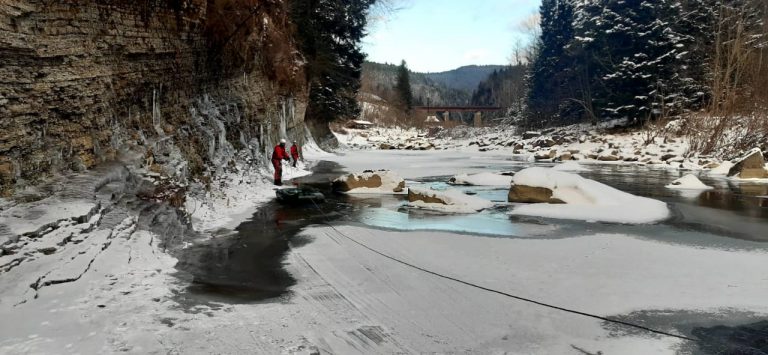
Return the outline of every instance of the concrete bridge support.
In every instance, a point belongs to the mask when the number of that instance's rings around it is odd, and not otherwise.
[[[478,111],[479,112],[475,112],[474,117],[474,127],[482,127],[482,112]]]

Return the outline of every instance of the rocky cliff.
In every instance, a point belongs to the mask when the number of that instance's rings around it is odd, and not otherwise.
[[[281,136],[303,140],[306,130],[303,123],[306,95],[301,57],[293,43],[285,3],[275,1],[159,0],[113,0],[81,1],[7,0],[0,3],[0,192],[8,193],[16,187],[36,182],[53,172],[88,169],[102,162],[117,159],[141,161],[147,169],[183,179],[209,174],[231,162],[237,151],[246,149],[258,157],[264,157],[271,144]]]

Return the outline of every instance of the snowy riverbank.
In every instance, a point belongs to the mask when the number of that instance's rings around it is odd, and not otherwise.
[[[379,127],[366,130],[347,129],[342,133],[335,133],[343,148],[355,150],[407,150],[411,151],[440,150],[471,152],[481,156],[485,154],[504,154],[515,160],[533,162],[559,162],[576,161],[587,164],[615,164],[634,165],[692,171],[702,171],[714,174],[727,174],[732,165],[731,161],[690,152],[690,146],[685,137],[679,136],[672,137],[645,129],[613,133],[605,127],[597,127],[583,124],[539,131],[533,131],[516,134],[515,127],[499,128],[473,128],[461,126],[450,130],[444,130],[432,135],[425,130]]]

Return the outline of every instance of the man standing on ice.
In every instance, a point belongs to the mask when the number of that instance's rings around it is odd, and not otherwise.
[[[293,158],[293,167],[295,167],[297,166],[297,162],[299,158],[299,154],[297,142],[294,140],[290,149],[290,153],[292,158]]]
[[[291,161],[285,149],[286,140],[281,138],[279,145],[275,146],[271,159],[274,169],[274,185],[281,186],[282,184],[282,160],[286,160]]]

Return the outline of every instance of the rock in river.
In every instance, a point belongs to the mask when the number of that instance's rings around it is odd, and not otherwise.
[[[386,170],[379,170],[377,171],[367,170],[360,174],[353,174],[343,175],[333,181],[332,184],[333,190],[342,192],[353,193],[399,193],[404,191],[405,183],[403,179],[393,172]]]
[[[760,149],[754,148],[740,158],[730,170],[727,176],[733,176],[737,175],[742,179],[755,179],[768,178],[768,171],[766,171],[764,158]]]

